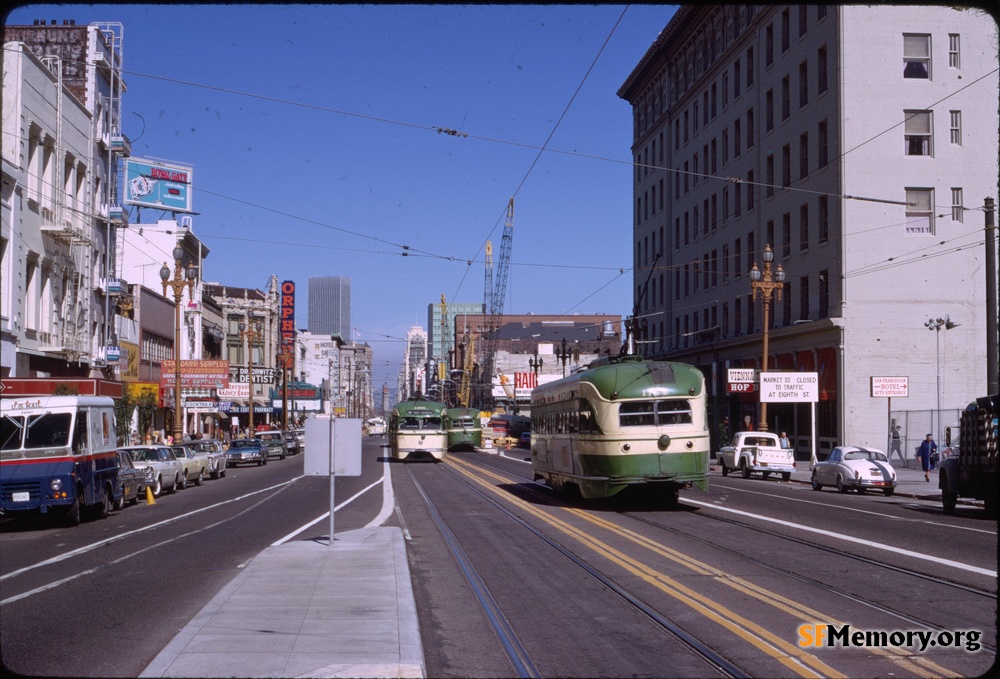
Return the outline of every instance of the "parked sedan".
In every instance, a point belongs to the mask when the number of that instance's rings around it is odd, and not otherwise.
[[[287,454],[285,438],[280,430],[268,430],[264,431],[260,431],[255,434],[256,438],[263,442],[267,450],[268,457],[277,457],[283,460]]]
[[[146,485],[151,488],[154,497],[158,497],[164,489],[169,493],[174,493],[180,485],[184,472],[181,462],[177,459],[169,446],[163,445],[142,445],[120,449],[129,452],[135,464],[139,467],[145,469],[146,479]]]
[[[212,479],[217,479],[226,475],[226,453],[221,442],[209,439],[192,441],[197,446],[198,450],[206,455],[208,459],[208,471]]]
[[[227,465],[234,467],[242,463],[255,463],[259,466],[263,465],[267,463],[267,450],[265,444],[257,438],[253,439],[237,439],[232,441],[227,452]]]
[[[893,495],[897,480],[895,471],[885,454],[880,450],[873,448],[849,446],[835,447],[826,460],[815,464],[812,474],[812,489],[821,490],[823,486],[834,486],[839,492],[845,493],[852,488],[863,494],[869,488],[881,490],[886,497]]]
[[[134,505],[145,494],[146,482],[146,472],[135,465],[129,452],[125,450],[118,450],[119,470],[118,480],[122,495],[116,504],[116,509],[122,509],[126,502]]]
[[[209,464],[207,454],[200,451],[194,441],[188,441],[172,446],[173,452],[184,468],[184,473],[181,484],[182,489],[186,488],[188,482],[192,481],[198,486],[202,486]]]

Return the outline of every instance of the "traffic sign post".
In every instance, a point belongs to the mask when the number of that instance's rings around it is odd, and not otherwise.
[[[811,448],[810,469],[817,463],[816,410],[816,404],[819,399],[819,385],[818,372],[773,372],[760,374],[760,402],[800,403],[805,402],[810,403],[811,427]]]

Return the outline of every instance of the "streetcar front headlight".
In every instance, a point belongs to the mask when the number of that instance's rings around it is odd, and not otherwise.
[[[53,478],[50,483],[50,488],[54,491],[59,491],[62,487],[62,480],[58,478]]]
[[[657,442],[658,447],[661,451],[667,449],[669,445],[671,440],[668,435],[665,434],[660,436]]]

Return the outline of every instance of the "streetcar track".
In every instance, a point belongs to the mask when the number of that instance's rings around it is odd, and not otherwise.
[[[459,542],[417,479],[410,467],[406,466],[410,479],[428,507],[428,512],[444,539],[476,597],[503,649],[505,654],[520,677],[542,677],[505,615]]]
[[[638,535],[608,521],[590,516],[588,511],[573,507],[550,495],[525,485],[517,485],[519,493],[528,494],[541,499],[549,506],[562,507],[586,520],[613,531],[625,531],[633,535]],[[736,582],[739,580],[720,576],[720,581],[743,590],[764,602],[788,609],[798,609],[808,615],[814,615],[819,612],[803,611],[799,604],[757,587],[749,583]],[[858,559],[871,565],[925,578],[936,584],[955,588],[989,598],[997,598],[992,593],[967,587],[959,584],[928,577],[923,574],[862,557],[845,553],[829,548],[822,548],[839,556]],[[913,660],[887,649],[890,653],[885,653],[878,649],[873,649],[874,653],[886,657],[919,673],[945,671],[942,667],[926,658],[917,659],[921,664],[919,668],[912,664]],[[871,601],[861,600],[855,595],[834,591],[834,593],[870,607],[888,615],[904,619],[911,619],[907,615]],[[686,533],[640,517],[628,512],[617,511],[618,515],[627,516],[657,528],[667,530],[691,539],[697,540]],[[495,470],[505,476],[531,480],[521,474],[490,464],[486,461],[476,460],[484,467]],[[779,533],[771,533],[776,537],[790,539],[803,545],[814,547],[818,546],[798,538],[790,538]],[[676,559],[690,567],[700,563],[686,558]],[[942,629],[923,621],[915,620],[920,626],[932,629]],[[642,537],[647,547],[655,550],[656,542]],[[745,527],[747,525],[731,519],[721,519],[738,526]],[[727,550],[738,557],[754,560],[734,550]],[[994,648],[984,644],[983,649],[996,653]],[[717,549],[724,549],[717,545],[705,543]],[[816,581],[805,580],[811,584],[822,585]],[[833,619],[829,616],[820,616],[826,619]],[[782,601],[780,605],[775,601]]]

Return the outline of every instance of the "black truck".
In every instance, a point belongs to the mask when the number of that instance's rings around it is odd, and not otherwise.
[[[944,509],[949,512],[954,511],[959,497],[967,497],[984,501],[986,513],[990,516],[997,516],[998,486],[998,411],[1000,400],[995,394],[976,399],[960,414],[959,443],[957,454],[942,460],[939,475],[939,481]]]

